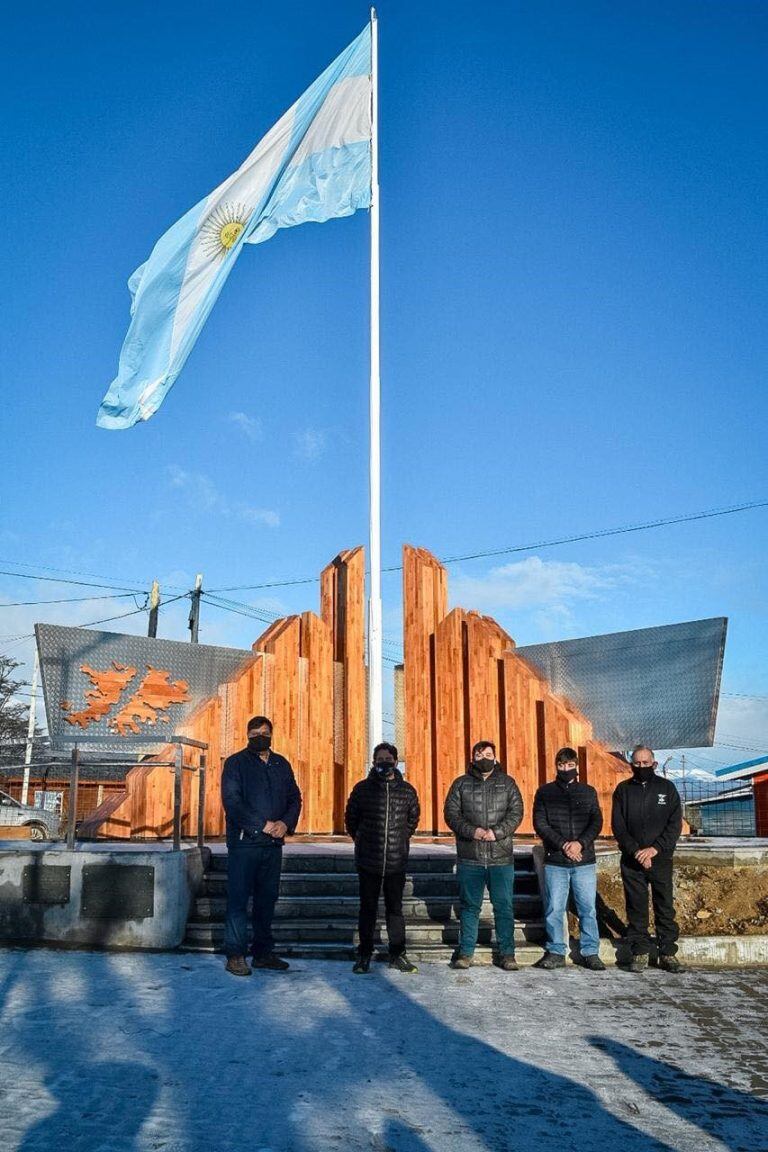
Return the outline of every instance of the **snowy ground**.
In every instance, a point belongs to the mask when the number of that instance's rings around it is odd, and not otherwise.
[[[424,966],[417,977],[398,976],[379,966],[369,977],[355,977],[346,964],[296,961],[289,974],[260,973],[246,980],[227,976],[219,956],[72,953],[0,949],[0,1149],[4,1152],[127,1152],[134,1149],[173,1152],[356,1152],[426,1152],[535,1152],[539,1149],[644,1152],[653,1149],[768,1150],[768,972],[687,973],[678,978],[654,970],[639,978],[619,971],[504,974],[485,967],[458,974],[441,965]]]

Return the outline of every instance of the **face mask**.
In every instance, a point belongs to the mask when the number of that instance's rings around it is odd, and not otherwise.
[[[380,776],[387,776],[394,771],[396,765],[393,760],[381,760],[374,762],[374,769]]]
[[[490,773],[496,767],[496,761],[485,758],[474,761],[474,765],[481,773],[486,774]]]
[[[253,752],[262,752],[268,750],[271,744],[271,735],[258,734],[248,738],[248,748]]]
[[[567,784],[570,784],[576,781],[578,774],[578,769],[575,768],[571,769],[558,769],[557,778]]]
[[[642,782],[647,782],[654,776],[654,766],[639,766],[631,765],[632,771],[635,778]]]

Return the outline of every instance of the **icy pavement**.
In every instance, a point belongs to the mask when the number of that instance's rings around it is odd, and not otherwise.
[[[539,1149],[641,1152],[657,1149],[766,1151],[768,1142],[768,971],[629,975],[619,971],[504,974],[488,967],[457,974],[443,965],[425,966],[417,977],[400,976],[380,966],[368,977],[353,976],[348,964],[296,961],[289,974],[259,973],[246,980],[228,976],[219,957],[170,954],[117,954],[0,950],[0,1149],[4,1152],[145,1152],[334,1152],[426,1152],[535,1152]]]

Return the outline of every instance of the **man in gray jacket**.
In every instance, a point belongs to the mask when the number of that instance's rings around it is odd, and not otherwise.
[[[518,967],[515,958],[513,889],[514,877],[513,836],[523,817],[523,800],[518,787],[497,762],[495,745],[490,741],[480,741],[472,748],[472,761],[464,774],[453,782],[446,798],[444,810],[445,821],[455,834],[458,860],[457,871],[460,893],[460,941],[451,966],[458,969],[469,969],[476,946],[484,892],[487,886],[493,908],[499,967],[506,971],[516,971]]]

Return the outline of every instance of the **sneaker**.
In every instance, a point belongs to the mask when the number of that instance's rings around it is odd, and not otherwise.
[[[418,972],[418,967],[409,961],[405,953],[394,956],[391,956],[389,960],[389,967],[403,973],[414,974]]]
[[[663,970],[668,972],[677,974],[682,972],[685,969],[675,955],[660,955],[658,962],[658,967]]]
[[[290,965],[274,953],[270,953],[264,956],[253,958],[251,966],[253,970],[267,970],[284,971],[289,969]]]
[[[370,956],[359,956],[356,961],[353,967],[353,973],[358,974],[369,974],[371,958]]]
[[[232,956],[227,958],[225,969],[228,972],[236,976],[251,976],[251,970],[247,964],[244,956]]]
[[[606,971],[606,966],[605,965],[597,954],[593,954],[582,957],[582,967],[591,971]]]
[[[467,955],[457,954],[451,960],[450,965],[453,969],[464,970],[470,968],[472,963],[472,957]]]
[[[633,957],[628,967],[628,970],[633,973],[639,973],[643,972],[648,968],[649,962],[649,958],[648,954],[638,954]]]
[[[520,970],[516,960],[514,953],[500,956],[498,963],[499,968],[506,972],[512,972]]]
[[[562,955],[545,952],[543,956],[535,963],[534,967],[546,970],[552,970],[562,968],[566,966],[566,959]]]

